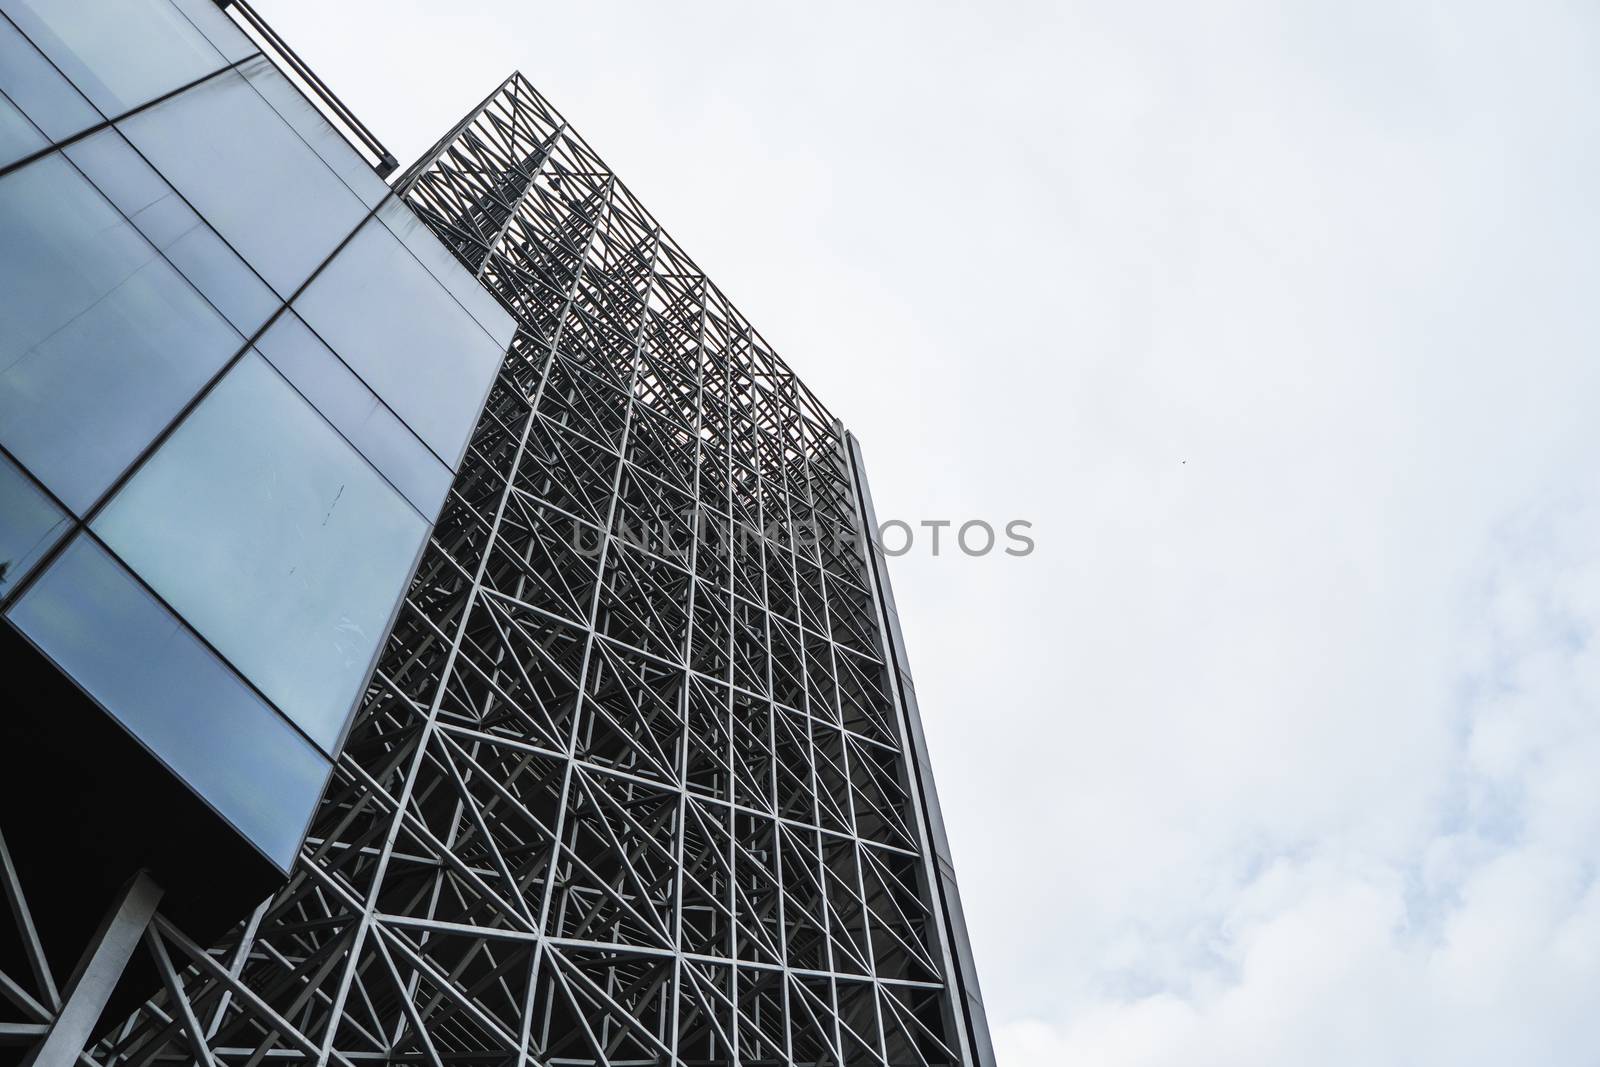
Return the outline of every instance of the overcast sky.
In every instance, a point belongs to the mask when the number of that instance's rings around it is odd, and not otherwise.
[[[257,0],[264,14],[407,163],[515,67],[542,89],[862,440],[880,512],[905,519],[1030,519],[1039,548],[1029,558],[930,556],[924,540],[892,569],[998,1049],[1003,1067],[1593,1065],[1600,1054],[1600,483],[1600,322],[1600,10],[1586,4],[1360,3],[539,3],[528,0]]]

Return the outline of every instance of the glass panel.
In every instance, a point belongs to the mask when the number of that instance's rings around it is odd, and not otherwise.
[[[383,225],[370,220],[295,302],[302,317],[431,448],[453,468],[462,455],[504,352]]]
[[[213,0],[172,0],[175,5],[230,62],[235,62],[257,52],[258,48],[232,20],[222,12],[220,5]]]
[[[47,57],[107,116],[116,116],[227,65],[220,52],[167,0],[0,0],[0,6]]]
[[[243,334],[253,334],[282,303],[269,287],[213,232],[116,130],[107,128],[64,149],[66,154],[96,185]]]
[[[81,514],[242,343],[238,334],[65,159],[53,154],[0,179],[0,371],[0,441],[70,507]]]
[[[369,207],[375,207],[389,192],[389,188],[372,167],[284,75],[271,62],[245,64],[241,70],[252,85],[278,113]]]
[[[281,294],[291,295],[360,221],[366,212],[359,200],[238,73],[229,72],[123,121],[121,130],[212,226]],[[268,63],[260,57],[248,65]]]
[[[94,528],[131,567],[318,743],[333,751],[427,530],[424,521],[260,356],[245,355],[97,518]]]
[[[52,139],[59,141],[102,119],[94,109],[7,20],[0,19],[0,89]]]
[[[8,596],[69,527],[71,520],[29,479],[10,461],[0,455],[0,597]]]
[[[93,541],[81,534],[9,612],[10,620],[152,752],[282,868],[288,869],[328,775],[330,765]]]
[[[271,289],[215,232],[196,217],[195,224],[163,250],[171,262],[245,335],[253,334],[284,303]]]
[[[437,514],[454,476],[399,419],[291,311],[284,314],[257,343],[257,347],[291,383],[430,520]]]
[[[157,244],[168,242],[190,225],[195,217],[183,204],[170,187],[127,143],[114,129],[103,129],[66,147],[63,151],[109,200]]]
[[[0,165],[9,164],[47,146],[48,141],[26,116],[7,99],[0,95]]]
[[[462,304],[495,340],[502,352],[509,347],[515,331],[515,320],[485,287],[465,269],[409,207],[396,198],[390,198],[381,205],[377,213],[385,225]]]

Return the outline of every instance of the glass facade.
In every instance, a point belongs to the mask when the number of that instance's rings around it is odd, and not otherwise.
[[[41,135],[28,141],[35,147],[43,147],[50,141],[59,141],[94,124],[102,118],[77,89],[72,86],[8,19],[0,19],[0,90],[13,110],[26,117]],[[14,6],[8,3],[0,12],[11,13]]]
[[[378,218],[370,219],[295,303],[304,320],[398,413],[437,454],[453,467],[459,460],[505,350]],[[458,356],[448,363],[430,357],[441,350]],[[383,278],[386,284],[372,285],[373,278]]]
[[[0,457],[0,596],[7,594],[55,544],[70,526],[70,518],[14,464]]]
[[[288,867],[331,764],[293,730],[101,547],[81,533],[10,611],[10,620],[159,758],[281,867]]]
[[[7,163],[27,155],[48,143],[42,134],[20,110],[8,100],[0,99],[0,164]]]
[[[332,753],[401,589],[395,576],[407,574],[426,534],[426,521],[264,360],[253,353],[237,363],[100,514],[92,526],[108,545],[326,751]]]
[[[120,123],[127,137],[218,232],[252,264],[282,297],[290,297],[364,217],[367,208],[238,72],[229,71]],[[260,55],[244,63],[244,69],[269,65]]]
[[[380,398],[311,331],[297,315],[290,311],[279,318],[256,343],[257,349],[425,517],[438,513],[454,475]]]
[[[512,321],[398,201],[366,160],[234,22],[208,0],[0,0],[0,535],[0,609],[7,621],[276,866],[287,869],[386,631],[510,339]]]
[[[265,281],[205,223],[189,204],[153,169],[116,128],[106,128],[70,145],[64,154],[202,294],[241,333],[247,335],[260,328],[282,303]]]
[[[82,0],[8,0],[4,11],[32,42],[105,116],[114,117],[217,70],[229,62],[190,17],[199,17],[230,45],[238,45],[238,31],[218,19],[207,18],[204,9],[192,4],[186,13],[167,0],[124,0],[86,3]]]
[[[82,513],[242,344],[242,338],[172,265],[64,156],[51,155],[0,178],[0,360],[0,442],[75,510]]]

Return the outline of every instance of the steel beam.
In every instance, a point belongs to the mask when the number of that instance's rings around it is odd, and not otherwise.
[[[44,1038],[25,1063],[34,1067],[73,1067],[91,1037],[92,1030],[157,908],[163,890],[142,870],[126,883],[91,939],[66,986],[63,1007],[51,1023]]]

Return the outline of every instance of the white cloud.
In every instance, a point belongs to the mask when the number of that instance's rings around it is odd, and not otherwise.
[[[1362,837],[1322,839],[1267,863],[1196,909],[1205,930],[1158,992],[1083,996],[1064,1020],[1018,1019],[997,1027],[1001,1061],[1012,1067],[1081,1063],[1120,1067],[1262,1064],[1476,1064],[1590,1062],[1599,1028],[1591,1003],[1600,978],[1600,684],[1600,600],[1597,596],[1600,508],[1560,504],[1523,522],[1500,543],[1462,664],[1463,702],[1447,794],[1426,807],[1431,829],[1388,857]],[[1161,969],[1164,940],[1154,937],[1126,951],[1128,967]]]

